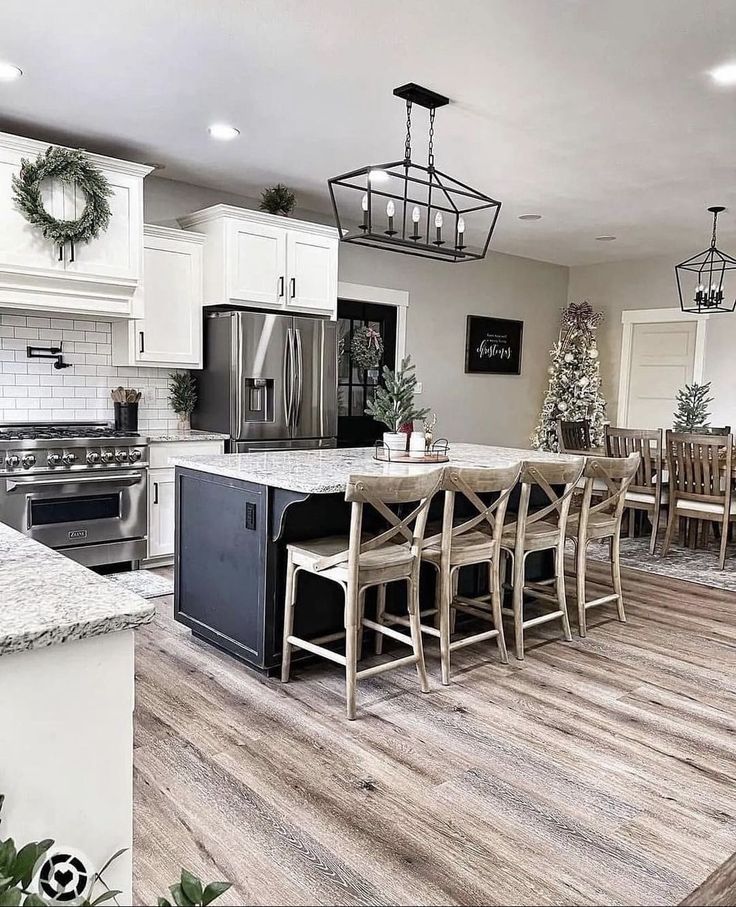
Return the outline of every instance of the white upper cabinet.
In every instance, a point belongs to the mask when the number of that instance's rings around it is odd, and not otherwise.
[[[336,319],[337,296],[338,232],[335,228],[218,204],[180,219],[182,227],[196,229],[206,235],[204,282],[206,306],[227,303],[326,315]]]
[[[107,229],[90,242],[76,245],[73,251],[68,243],[62,250],[28,222],[16,207],[12,190],[12,177],[18,174],[23,157],[32,160],[49,146],[45,143],[0,133],[0,308],[103,315],[127,318],[134,314],[134,296],[142,273],[143,229],[143,179],[152,168],[91,154],[90,158],[106,177],[113,191],[109,201],[112,215]],[[85,206],[85,197],[77,187],[56,180],[42,187],[45,207],[56,218],[77,219]]]
[[[205,239],[204,235],[180,230],[146,225],[144,235],[144,262],[143,279],[137,294],[137,308],[143,316],[132,321],[113,323],[113,365],[145,365],[171,367],[202,368],[203,251]]]

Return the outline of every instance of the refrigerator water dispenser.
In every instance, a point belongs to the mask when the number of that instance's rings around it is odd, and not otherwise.
[[[259,378],[244,378],[245,406],[244,418],[246,422],[267,422],[273,420],[273,405],[274,383],[273,379]]]

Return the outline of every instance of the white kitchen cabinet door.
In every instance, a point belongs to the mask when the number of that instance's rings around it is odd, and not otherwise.
[[[173,556],[175,544],[175,476],[174,469],[151,469],[149,473],[149,481],[148,558]]]
[[[337,239],[303,232],[290,230],[287,235],[287,250],[288,282],[286,307],[334,315],[336,311],[337,299]]]
[[[72,259],[72,249],[66,246],[66,270],[73,274],[138,280],[141,272],[142,238],[142,181],[138,178],[123,173],[103,170],[113,193],[108,199],[111,211],[111,216],[106,230],[90,242],[75,246]],[[67,197],[69,210],[66,215],[68,219],[75,219],[81,216],[86,205],[86,197],[78,187],[69,187],[73,190]]]
[[[136,360],[141,363],[152,364],[177,365],[202,368],[202,311],[203,289],[202,268],[203,238],[185,239],[163,235],[163,231],[153,234],[147,228],[145,239],[143,289],[144,317],[136,322]],[[166,231],[170,234],[183,231]]]
[[[31,225],[15,205],[12,187],[12,177],[18,175],[23,155],[14,149],[3,146],[0,141],[0,269],[7,265],[15,270],[21,269],[63,271],[66,263],[59,255],[59,247],[44,237],[38,227]],[[44,183],[41,189],[44,206],[49,213],[58,218],[64,218],[64,201],[63,184],[56,181]]]
[[[268,306],[283,307],[286,289],[286,231],[282,228],[260,223],[247,223],[231,222],[228,226],[228,295],[230,300]]]

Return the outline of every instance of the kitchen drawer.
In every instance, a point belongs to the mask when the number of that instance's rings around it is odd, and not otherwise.
[[[185,457],[195,455],[216,455],[224,452],[224,441],[210,440],[193,440],[191,441],[157,442],[151,442],[149,449],[149,461],[151,469],[171,467],[170,458],[175,457]]]

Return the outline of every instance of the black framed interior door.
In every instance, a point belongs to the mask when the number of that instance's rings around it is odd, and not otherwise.
[[[337,340],[338,348],[338,447],[371,446],[387,429],[364,412],[366,404],[372,398],[384,364],[393,370],[396,366],[397,308],[393,306],[342,300],[338,300]],[[374,369],[359,368],[351,360],[351,344],[354,332],[364,326],[369,326],[380,333],[383,344],[382,362]]]

